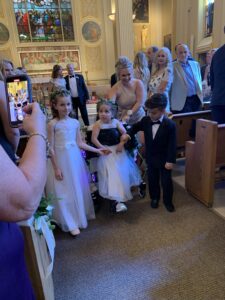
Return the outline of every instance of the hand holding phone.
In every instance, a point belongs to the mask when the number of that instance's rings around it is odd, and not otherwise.
[[[25,116],[25,112],[23,110],[24,107],[31,101],[28,88],[28,79],[27,75],[23,74],[17,74],[19,75],[8,76],[5,83],[6,89],[6,95],[7,99],[9,116],[10,126],[13,127],[18,127],[23,121]]]
[[[29,104],[25,107],[24,106],[24,111],[26,114],[23,123],[23,128],[28,134],[35,133],[39,133],[45,136],[46,136],[46,116],[45,116],[40,108],[39,104],[37,102],[33,102],[35,103]]]

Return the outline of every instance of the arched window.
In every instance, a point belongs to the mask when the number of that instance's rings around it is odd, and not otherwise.
[[[212,35],[213,28],[213,24],[214,8],[214,0],[205,0],[205,25],[204,36],[207,37]]]
[[[74,41],[74,35],[72,13],[71,0],[13,0],[13,7],[15,15],[19,38],[20,42],[47,42],[70,41]]]

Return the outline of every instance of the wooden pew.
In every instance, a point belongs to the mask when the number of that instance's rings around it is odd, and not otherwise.
[[[48,266],[50,262],[48,251],[44,237],[39,235],[34,229],[32,225],[28,221],[24,221],[19,223],[19,224],[24,236],[25,257],[27,268],[30,278],[36,299],[41,300],[55,300],[54,293],[54,286],[53,282],[52,275],[46,276],[46,266]]]
[[[25,257],[27,268],[36,299],[41,300],[54,300],[54,286],[52,277],[52,273],[46,278],[45,270],[50,261],[49,260],[48,250],[44,238],[38,234],[28,220],[28,221],[19,222],[20,227],[24,237],[24,243]],[[28,135],[21,135],[19,145],[17,151],[17,156],[22,157],[24,151],[28,140]]]
[[[186,158],[185,179],[185,183],[187,191],[207,206],[211,208],[213,203],[214,187],[216,180],[221,180],[225,178],[221,172],[222,176],[214,176],[219,173],[220,167],[225,165],[225,124],[219,125],[215,122],[207,120],[200,119],[197,120],[196,135],[195,142],[191,141],[186,142]]]
[[[185,155],[185,145],[186,141],[193,140],[194,140],[195,128],[195,123],[197,119],[211,119],[211,111],[209,110],[205,110],[203,111],[193,112],[189,113],[175,114],[171,116],[171,119],[176,123],[177,133],[177,157],[181,157]]]

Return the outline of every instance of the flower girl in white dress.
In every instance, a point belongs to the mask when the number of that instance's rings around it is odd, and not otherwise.
[[[82,141],[79,122],[75,119],[70,118],[69,114],[72,110],[70,93],[66,90],[59,90],[52,94],[51,103],[53,118],[48,125],[48,136],[51,148],[51,162],[48,163],[48,175],[46,187],[46,191],[47,195],[52,195],[55,199],[53,216],[56,221],[63,231],[69,232],[74,236],[78,235],[80,232],[79,228],[87,228],[87,219],[94,219],[95,217],[94,209],[89,186],[89,176],[87,167],[81,153],[80,148],[100,154],[102,154],[101,150],[90,146]]]
[[[110,101],[102,100],[98,103],[97,111],[98,111],[99,120],[94,124],[92,132],[92,143],[97,147],[103,149],[107,152],[108,150],[108,155],[105,155],[98,158],[97,165],[98,182],[99,194],[104,198],[111,200],[111,206],[115,206],[116,212],[122,212],[128,210],[124,202],[125,202],[133,198],[131,191],[131,186],[139,186],[142,180],[141,179],[138,168],[133,159],[126,151],[120,141],[120,136],[126,133],[126,131],[122,124],[116,119],[113,118],[113,110],[112,112],[113,105]]]

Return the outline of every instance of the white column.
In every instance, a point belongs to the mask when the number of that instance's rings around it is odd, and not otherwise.
[[[149,0],[150,10],[149,12],[150,18],[151,33],[150,38],[151,42],[149,46],[156,46],[160,47],[163,45],[162,32],[162,1],[160,0],[151,0],[150,2]]]
[[[115,0],[116,20],[116,32],[117,52],[118,56],[122,56],[120,55],[126,56],[131,60],[133,61],[134,57],[134,35],[133,31],[132,8],[132,1],[130,0]]]

